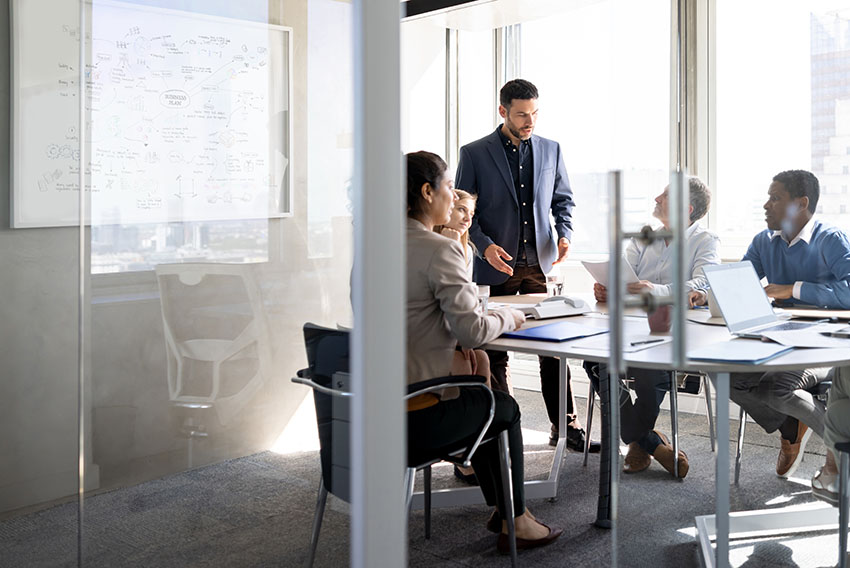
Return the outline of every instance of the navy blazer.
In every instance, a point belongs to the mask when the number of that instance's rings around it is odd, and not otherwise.
[[[469,234],[479,252],[474,267],[475,281],[480,284],[498,285],[506,281],[509,276],[492,268],[482,255],[488,246],[495,243],[505,249],[513,258],[508,264],[514,266],[517,255],[520,235],[520,211],[507,158],[497,130],[488,135],[461,148],[454,186],[477,195],[478,199]],[[548,273],[557,257],[557,240],[563,236],[571,240],[572,233],[571,212],[575,205],[560,147],[557,142],[532,134],[531,141],[534,167],[533,204],[537,254],[542,272]],[[558,239],[551,233],[550,210],[554,220]]]

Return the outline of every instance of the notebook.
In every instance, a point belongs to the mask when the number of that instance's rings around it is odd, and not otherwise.
[[[501,337],[520,339],[526,339],[544,341],[559,342],[606,333],[607,329],[570,322],[557,322],[553,323],[511,332],[504,333]]]
[[[817,325],[822,322],[782,321],[774,312],[770,301],[765,293],[753,266],[749,261],[728,264],[704,266],[704,272],[730,333],[739,337],[754,338],[762,338],[764,332],[804,329]]]

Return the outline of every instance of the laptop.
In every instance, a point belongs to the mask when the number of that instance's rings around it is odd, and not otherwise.
[[[818,325],[822,322],[783,321],[775,314],[771,304],[750,261],[727,264],[704,266],[704,273],[730,333],[740,337],[760,339],[765,332],[804,329]]]

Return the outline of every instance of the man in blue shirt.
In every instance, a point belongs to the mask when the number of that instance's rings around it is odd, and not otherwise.
[[[769,187],[767,201],[764,206],[767,229],[755,236],[743,259],[751,261],[759,277],[767,279],[766,293],[780,304],[805,304],[834,309],[850,309],[850,238],[842,231],[813,218],[819,197],[818,179],[808,171],[792,170],[778,173]],[[730,397],[769,433],[779,430],[781,435],[781,448],[776,468],[777,476],[787,477],[793,474],[802,459],[805,445],[812,431],[823,437],[825,407],[806,390],[827,379],[829,368],[816,368],[807,370],[764,373],[734,373],[731,377]]]

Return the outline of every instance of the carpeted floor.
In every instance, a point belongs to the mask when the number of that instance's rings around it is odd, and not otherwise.
[[[282,455],[266,452],[87,498],[84,510],[84,565],[94,567],[257,567],[302,565],[308,545],[319,474],[317,453]],[[714,457],[710,450],[706,417],[684,413],[680,418],[680,444],[689,456],[691,468],[686,480],[676,481],[656,463],[640,474],[621,476],[618,543],[619,566],[674,567],[699,566],[693,516],[714,512]],[[585,567],[610,566],[611,555],[610,531],[594,527],[599,458],[593,454],[587,467],[581,466],[581,453],[566,454],[557,500],[530,501],[529,508],[543,521],[565,528],[565,535],[551,547],[522,553],[520,564],[537,568],[571,566]],[[410,567],[509,566],[509,560],[495,553],[495,537],[483,528],[490,511],[481,506],[435,510],[431,541],[424,541],[422,512],[413,511],[409,523]],[[794,480],[780,480],[773,471],[779,440],[754,426],[748,428],[741,484],[732,488],[732,510],[783,506],[812,501],[807,481],[823,461],[824,446],[814,436]],[[70,503],[0,522],[0,567],[76,566],[76,503]],[[758,567],[835,565],[837,538],[833,532],[733,543],[732,566]],[[539,393],[518,390],[527,442],[527,477],[542,477],[552,461],[546,441],[548,430]],[[315,566],[341,567],[348,564],[348,505],[331,498],[327,507]],[[435,484],[454,484],[450,467],[435,469]],[[665,412],[659,420],[659,429],[669,433],[669,417]]]

